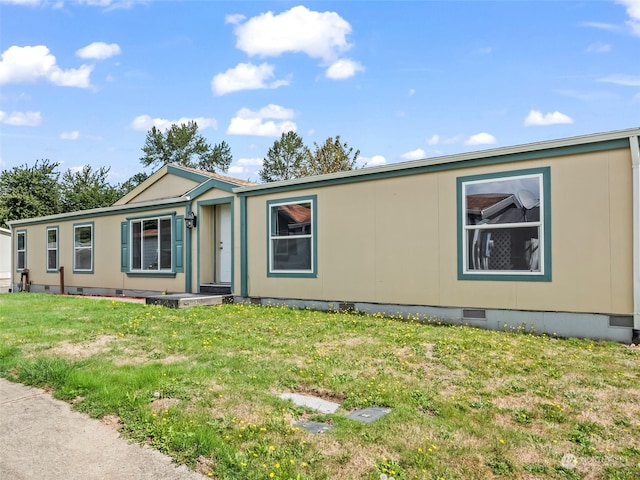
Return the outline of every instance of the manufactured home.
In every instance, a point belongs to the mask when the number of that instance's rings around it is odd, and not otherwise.
[[[147,296],[164,292],[228,292],[238,301],[322,309],[342,309],[426,319],[434,318],[492,329],[523,328],[540,333],[637,342],[640,332],[640,129],[626,130],[420,160],[265,184],[257,184],[168,164],[111,207],[11,222],[14,262],[12,270],[14,292],[28,284],[31,291]]]

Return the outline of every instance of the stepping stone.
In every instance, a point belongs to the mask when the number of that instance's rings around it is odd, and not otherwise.
[[[312,433],[324,433],[333,428],[335,428],[331,425],[319,422],[305,421],[301,421],[295,425],[306,430]]]
[[[284,393],[280,395],[280,398],[286,400],[291,400],[296,406],[303,406],[322,413],[327,414],[334,413],[339,408],[339,404],[321,399],[316,397],[297,394]]]
[[[355,411],[347,415],[347,418],[354,420],[359,421],[366,423],[370,423],[374,421],[391,412],[392,408],[374,407],[367,408]]]

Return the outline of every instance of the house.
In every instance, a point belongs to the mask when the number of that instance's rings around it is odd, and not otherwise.
[[[166,291],[197,293],[211,286],[227,286],[237,301],[325,309],[351,308],[359,312],[441,319],[492,329],[524,328],[543,333],[624,341],[640,341],[640,128],[461,154],[265,184],[255,184],[175,166],[166,166],[109,208],[11,222],[17,263],[13,271],[14,284],[19,283],[22,268],[29,268],[31,291],[59,291],[59,270],[63,265],[65,287],[72,293],[144,295]]]
[[[11,237],[11,231],[0,227],[0,293],[5,293],[9,292],[11,283],[11,260],[12,256]]]

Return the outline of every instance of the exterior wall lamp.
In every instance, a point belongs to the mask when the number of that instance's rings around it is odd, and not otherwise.
[[[185,220],[185,224],[187,229],[192,229],[196,227],[197,225],[197,216],[195,215],[193,211],[191,211],[186,215]]]

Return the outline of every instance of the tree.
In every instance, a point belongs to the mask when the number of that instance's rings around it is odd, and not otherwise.
[[[59,173],[55,171],[60,164],[47,159],[37,160],[33,167],[28,167],[26,164],[0,173],[0,224],[6,226],[8,221],[51,215],[61,212],[60,192],[58,183]]]
[[[146,172],[141,172],[134,175],[126,181],[118,185],[118,198],[121,198],[139,185],[146,180],[149,176]]]
[[[282,134],[279,140],[276,140],[273,145],[269,150],[265,159],[264,159],[262,168],[259,173],[260,181],[267,182],[292,179],[302,176],[302,170],[307,157],[306,148],[301,137],[295,131],[289,131]]]
[[[91,167],[87,165],[78,171],[69,170],[63,174],[60,186],[62,210],[68,212],[103,207],[112,205],[120,196],[120,192],[118,188],[111,185],[107,182],[107,177],[111,167],[101,167],[94,172]]]
[[[339,135],[334,138],[329,137],[321,147],[314,141],[315,151],[307,150],[307,160],[302,171],[302,176],[306,176],[324,174],[352,170],[356,168],[356,162],[360,152],[358,149],[353,155],[353,148],[348,146],[346,142],[342,143]]]
[[[169,163],[213,172],[217,169],[226,172],[231,163],[232,159],[228,145],[224,142],[214,147],[207,143],[203,136],[198,133],[198,126],[194,120],[187,123],[178,125],[174,124],[164,132],[154,126],[148,133],[142,150],[144,154],[140,159],[143,166],[159,167]]]

